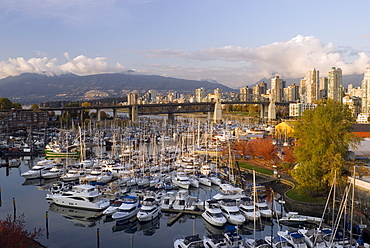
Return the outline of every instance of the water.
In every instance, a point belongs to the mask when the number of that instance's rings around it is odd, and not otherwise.
[[[111,248],[118,247],[173,247],[173,240],[178,234],[187,235],[198,234],[202,237],[206,232],[221,233],[221,230],[208,224],[199,216],[193,216],[185,215],[172,226],[167,226],[167,221],[175,215],[163,213],[161,217],[143,225],[137,222],[121,225],[117,225],[115,221],[105,221],[105,217],[95,218],[90,218],[95,212],[65,208],[57,206],[50,208],[45,198],[48,191],[47,189],[53,181],[47,181],[38,179],[34,180],[26,180],[19,175],[28,170],[36,162],[32,160],[22,160],[21,166],[14,168],[0,167],[0,174],[1,199],[0,214],[0,220],[4,220],[8,214],[13,216],[13,197],[16,202],[16,217],[24,213],[26,224],[26,230],[31,231],[35,228],[43,228],[42,236],[37,239],[41,244],[52,248],[71,247],[107,247]],[[208,198],[219,192],[214,188],[206,188],[197,189],[191,190],[191,194],[203,198]],[[256,238],[264,238],[265,235],[271,235],[271,222],[265,222],[262,230],[255,232]],[[245,236],[253,238],[253,223],[245,225],[240,231]],[[277,232],[278,227],[275,222],[273,229],[273,233]],[[46,214],[48,211],[48,231],[46,228]],[[101,233],[98,238],[98,231]]]

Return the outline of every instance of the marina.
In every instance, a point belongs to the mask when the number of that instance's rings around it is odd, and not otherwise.
[[[75,132],[60,132],[59,139],[74,147],[80,147],[79,159],[75,158],[76,152],[70,158],[68,149],[56,157],[50,158],[47,151],[43,156],[19,157],[19,163],[11,167],[9,162],[2,165],[0,169],[0,216],[3,220],[7,215],[19,216],[24,214],[27,229],[31,230],[35,227],[44,228],[42,235],[37,239],[41,244],[50,247],[173,247],[179,234],[184,236],[179,247],[185,247],[186,237],[200,243],[208,242],[211,247],[216,247],[218,242],[226,242],[228,233],[241,241],[237,245],[256,246],[258,240],[264,240],[269,236],[275,238],[280,232],[286,240],[290,231],[296,231],[304,225],[308,228],[314,227],[320,220],[293,212],[285,213],[284,206],[279,204],[281,194],[273,194],[273,190],[263,187],[263,179],[244,171],[238,174],[231,166],[231,162],[220,157],[221,152],[218,148],[221,144],[218,135],[223,129],[223,137],[230,140],[243,135],[241,131],[236,133],[237,128],[231,125],[217,126],[200,124],[169,127],[156,129],[144,124],[141,130],[110,130],[111,134],[100,139],[88,139],[87,133]],[[85,157],[84,146],[90,142],[95,144],[92,151],[94,157]],[[61,138],[67,136],[76,141],[74,145]],[[226,163],[228,170],[221,173]],[[235,134],[231,134],[229,128],[233,128]],[[211,156],[207,151],[212,151],[215,156]],[[188,131],[197,126],[196,131]],[[164,136],[168,137],[164,143]]]

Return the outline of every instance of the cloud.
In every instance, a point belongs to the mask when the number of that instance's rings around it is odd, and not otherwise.
[[[253,83],[262,78],[270,78],[274,73],[286,78],[295,78],[304,77],[306,71],[312,68],[317,68],[320,72],[321,76],[326,76],[331,67],[340,67],[345,74],[363,73],[370,63],[370,57],[364,52],[354,50],[349,47],[342,47],[336,48],[333,43],[324,44],[317,38],[313,36],[306,36],[298,35],[290,40],[282,42],[276,42],[256,48],[246,47],[227,46],[218,48],[208,48],[191,53],[178,50],[156,50],[143,52],[149,57],[166,57],[190,60],[198,60],[198,66],[201,67],[205,63],[225,62],[223,66],[207,69],[202,72],[205,78],[209,78],[214,77],[214,73],[222,78],[224,82],[232,81],[228,85],[240,86]],[[193,68],[188,68],[189,72],[193,73]],[[222,82],[219,77],[215,78],[220,82]],[[187,69],[181,68],[184,72]]]
[[[70,60],[66,63],[59,65],[57,63],[57,58],[50,59],[46,57],[40,58],[31,58],[27,60],[21,57],[17,58],[10,58],[6,61],[0,62],[0,78],[4,78],[10,76],[16,76],[23,73],[34,73],[50,75],[57,75],[69,73],[80,75],[99,74],[106,73],[121,72],[125,70],[125,67],[118,63],[113,67],[109,66],[106,58],[102,57],[90,58],[82,55],[78,56],[73,59],[69,59],[68,53],[64,53],[64,56]]]
[[[342,47],[336,48],[333,43],[325,44],[315,37],[298,35],[290,40],[282,42],[276,42],[259,47],[246,47],[228,46],[217,48],[207,48],[192,52],[168,49],[158,50],[135,51],[148,57],[144,64],[136,65],[137,69],[132,69],[129,64],[125,66],[117,62],[114,66],[110,66],[105,57],[89,58],[83,55],[71,59],[67,52],[63,54],[67,61],[63,64],[59,64],[56,58],[50,59],[46,57],[26,59],[22,58],[13,58],[0,62],[0,78],[18,75],[25,72],[42,73],[49,75],[59,75],[65,73],[73,73],[79,75],[85,75],[129,71],[135,71],[143,74],[164,75],[171,77],[196,80],[213,79],[223,84],[236,88],[253,84],[257,81],[264,78],[270,78],[274,75],[278,75],[284,78],[303,78],[307,70],[314,68],[320,70],[320,77],[326,77],[332,67],[338,67],[342,69],[344,75],[365,73],[366,68],[370,66],[370,57],[366,52],[354,50],[350,47]]]

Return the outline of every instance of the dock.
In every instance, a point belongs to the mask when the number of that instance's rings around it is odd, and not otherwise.
[[[177,213],[176,215],[167,222],[167,226],[171,226],[179,219],[185,214],[194,215],[200,215],[203,213],[200,211],[190,210],[168,209],[162,209],[163,212]]]

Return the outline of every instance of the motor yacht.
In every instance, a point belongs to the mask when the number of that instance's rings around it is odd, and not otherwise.
[[[259,219],[261,216],[260,212],[256,206],[253,203],[252,199],[248,198],[244,197],[246,198],[242,198],[239,204],[239,209],[241,213],[245,216],[246,220],[253,221]]]
[[[241,213],[236,203],[236,200],[232,199],[224,199],[219,201],[220,207],[223,214],[226,218],[229,223],[235,225],[239,225],[243,224],[246,220],[244,216]]]
[[[184,172],[177,172],[175,177],[172,178],[172,182],[179,187],[186,189],[188,189],[190,185],[190,182],[188,177],[186,173]]]
[[[71,207],[76,208],[90,209],[91,210],[102,211],[110,205],[110,201],[102,196],[98,189],[91,185],[74,185],[70,190],[66,191],[62,191],[58,193],[53,193],[47,194],[46,198],[49,203],[54,203],[58,205]]]
[[[204,205],[205,210],[201,215],[203,218],[205,220],[211,224],[215,226],[223,226],[226,224],[227,220],[225,216],[223,214],[220,207],[218,202],[214,200],[209,200],[205,202],[205,207]]]
[[[54,160],[41,160],[43,161],[38,161],[36,165],[34,166],[29,170],[21,174],[21,176],[27,179],[29,179],[42,178],[42,174],[46,174],[45,173],[50,171],[56,164]]]
[[[112,214],[112,218],[118,221],[125,220],[126,220],[135,216],[138,212],[141,206],[141,205],[137,196],[132,196],[128,195],[130,196],[125,196],[122,203],[115,213]]]
[[[161,207],[158,202],[154,197],[148,197],[142,201],[142,206],[138,212],[137,215],[138,220],[142,222],[149,221],[157,217],[161,212]]]

